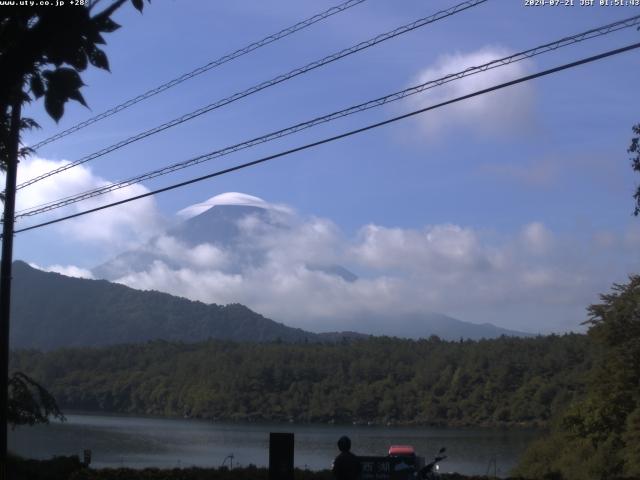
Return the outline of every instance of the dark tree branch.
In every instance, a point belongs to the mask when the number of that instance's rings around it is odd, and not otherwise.
[[[30,377],[21,372],[15,372],[11,377],[9,381],[8,422],[13,428],[18,425],[27,425],[44,424],[49,423],[49,417],[53,417],[64,421],[65,417],[60,410],[55,399],[45,388]]]
[[[632,127],[633,132],[636,136],[632,139],[628,152],[636,155],[631,158],[632,166],[633,170],[640,173],[640,124],[636,124],[636,125]],[[640,215],[640,186],[638,186],[636,191],[634,195],[635,202],[634,215],[636,216]]]

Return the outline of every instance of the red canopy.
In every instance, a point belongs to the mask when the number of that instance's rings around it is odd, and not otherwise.
[[[389,456],[415,456],[415,451],[413,447],[408,445],[392,445],[389,449]]]

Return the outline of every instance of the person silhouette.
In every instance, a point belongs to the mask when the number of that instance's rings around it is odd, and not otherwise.
[[[361,469],[361,465],[358,457],[351,452],[351,440],[346,436],[342,436],[338,441],[337,445],[340,451],[339,455],[335,458],[332,467],[332,471],[336,480],[356,480],[360,477]]]

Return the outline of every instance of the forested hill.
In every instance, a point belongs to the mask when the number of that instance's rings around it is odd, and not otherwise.
[[[384,338],[374,338],[341,344],[257,344],[210,341],[198,344],[186,344],[162,342],[95,349],[68,349],[45,353],[30,351],[15,352],[12,357],[12,370],[22,370],[38,379],[55,395],[63,409],[200,417],[209,419],[344,422],[410,423],[451,425],[542,424],[583,391],[584,372],[589,368],[593,354],[584,335],[568,335],[532,338],[503,338],[483,341],[445,342],[435,339],[415,341]]]
[[[93,280],[69,277],[36,269],[21,261],[15,261],[13,269],[11,344],[13,348],[32,348],[48,350],[64,347],[101,346],[157,340],[196,342],[212,339],[258,342],[280,341],[287,342],[328,342],[367,337],[366,333],[344,332],[314,333],[282,324],[265,317],[240,304],[219,305],[202,303],[155,291],[143,291],[103,280]],[[480,325],[462,321],[440,314],[426,314],[418,317],[398,315],[392,322],[401,331],[407,331],[406,323],[412,324],[415,336],[429,336],[434,334],[446,339],[473,338],[493,338],[503,335],[527,335],[486,324]],[[363,326],[370,320],[379,322],[383,319],[372,316],[361,318]]]
[[[68,277],[35,269],[23,262],[15,261],[13,267],[11,344],[13,348],[34,348],[46,350],[70,346],[98,346],[149,341],[153,339],[169,339],[188,342],[202,341],[211,338],[244,341],[268,341],[281,340],[286,342],[319,341],[325,337],[270,320],[240,304],[220,305],[209,305],[154,291],[138,291],[122,285],[100,280],[91,280]]]

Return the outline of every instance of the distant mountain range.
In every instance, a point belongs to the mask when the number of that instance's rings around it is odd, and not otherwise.
[[[342,338],[341,334],[334,333],[323,335],[289,327],[266,318],[239,304],[222,306],[205,304],[154,291],[140,291],[121,285],[102,280],[91,280],[68,277],[55,273],[40,271],[19,260],[13,266],[11,344],[13,348],[31,348],[49,350],[64,347],[97,346],[144,342],[157,339],[191,342],[203,341],[210,338],[240,341],[267,342],[280,340],[285,342],[332,341]],[[349,338],[354,334],[345,333]]]
[[[438,313],[428,313],[426,314],[399,314],[390,319],[388,315],[383,316],[372,314],[358,318],[363,324],[376,325],[378,331],[384,332],[384,335],[416,339],[429,337],[435,335],[445,340],[469,339],[474,340],[496,338],[501,336],[532,337],[536,335],[502,328],[489,323],[477,324],[460,320],[450,316]]]
[[[194,301],[155,291],[141,291],[103,280],[92,280],[68,277],[55,273],[40,271],[21,261],[15,261],[13,269],[11,344],[13,348],[30,348],[48,350],[64,347],[97,346],[144,342],[157,339],[188,342],[202,341],[210,338],[254,342],[332,342],[365,337],[362,333],[348,332],[314,333],[275,322],[239,304],[222,306]],[[437,335],[444,339],[456,340],[460,338],[491,338],[503,335],[522,335],[517,332],[500,329],[492,325],[475,325],[442,315],[431,315],[423,319],[424,330],[416,333],[415,337]]]
[[[413,314],[366,313],[354,314],[348,318],[336,318],[332,325],[362,326],[362,332],[314,333],[282,324],[265,317],[238,303],[224,306],[194,301],[155,291],[141,291],[113,282],[128,278],[127,285],[136,286],[135,275],[152,271],[155,265],[163,264],[170,273],[192,268],[196,282],[202,265],[231,276],[242,276],[263,266],[271,254],[269,242],[292,233],[292,213],[283,207],[271,205],[256,197],[238,193],[228,193],[216,196],[206,202],[187,208],[188,218],[140,247],[127,251],[91,270],[95,280],[73,278],[37,270],[22,262],[15,263],[12,309],[14,314],[11,327],[12,346],[22,348],[52,349],[64,346],[93,346],[143,342],[159,339],[175,341],[196,342],[210,338],[257,342],[303,342],[340,341],[344,338],[358,338],[372,334],[417,338],[435,335],[447,340],[493,338],[503,335],[518,336],[527,335],[488,324],[480,325],[461,321],[439,313]],[[336,285],[346,285],[359,281],[358,276],[343,266],[303,258],[297,267],[335,277]],[[219,252],[224,252],[224,262],[215,263]]]

